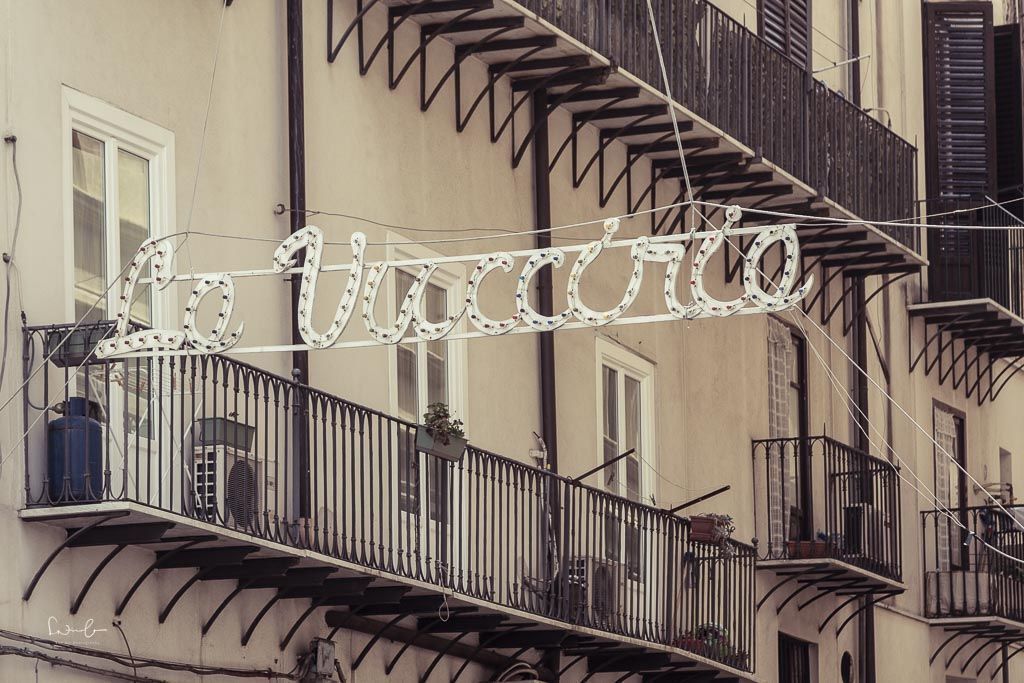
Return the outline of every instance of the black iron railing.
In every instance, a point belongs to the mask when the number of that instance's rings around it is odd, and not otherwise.
[[[855,105],[819,81],[804,68],[705,0],[653,0],[673,96],[684,106],[863,219],[890,220],[910,218],[914,211],[916,148]],[[559,0],[518,0],[524,6],[659,90],[664,90],[658,55],[652,36],[646,3],[633,0],[590,0],[582,3]],[[888,227],[883,230],[915,251],[920,247],[917,229]]]
[[[1021,202],[1009,204],[1005,207],[995,206],[987,200],[945,199],[928,201],[926,205],[932,217],[928,220],[934,224],[967,226],[963,228],[929,229],[928,239],[929,277],[929,301],[951,301],[990,298],[1019,316],[1024,315],[1024,226],[1017,214],[1021,211]],[[970,229],[984,227],[994,229]]]
[[[827,437],[763,439],[752,442],[756,483],[765,504],[765,526],[757,528],[759,536],[765,540],[763,558],[768,559],[798,559],[833,558],[895,580],[901,579],[901,549],[899,483],[897,471],[892,464]]]
[[[575,624],[686,649],[743,670],[752,668],[754,640],[754,550],[741,543],[708,544],[691,540],[688,520],[471,446],[456,463],[416,451],[416,425],[352,403],[226,357],[171,356],[81,363],[88,355],[76,356],[77,363],[46,363],[24,395],[26,423],[32,425],[47,405],[58,403],[65,415],[41,420],[28,436],[25,489],[31,507],[105,501],[131,501],[385,572],[431,583],[442,589]],[[26,330],[26,373],[44,356],[43,341],[69,329],[64,326]]]
[[[922,513],[922,557],[925,576],[925,614],[929,617],[966,617],[993,616],[1024,622],[1024,531],[1018,522],[1024,522],[1024,506],[1005,506],[1007,512],[988,506],[926,511]]]

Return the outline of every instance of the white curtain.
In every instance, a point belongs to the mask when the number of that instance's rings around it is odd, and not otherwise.
[[[955,458],[958,451],[956,423],[953,414],[937,406],[934,411],[934,438],[945,454],[937,446],[934,451],[935,481],[935,494],[940,503],[954,510],[962,504],[959,500],[959,490],[955,483],[959,480],[955,475],[955,465],[946,454]],[[938,570],[949,571],[950,565],[951,520],[944,514],[938,517],[937,549],[938,559]]]
[[[775,439],[794,437],[799,435],[791,433],[791,411],[795,411],[797,406],[790,406],[790,377],[794,374],[795,352],[791,332],[781,323],[773,318],[768,318],[768,393],[769,437]],[[790,507],[795,499],[794,463],[789,462],[796,452],[780,446],[767,452],[768,491],[770,514],[769,532],[771,547],[777,553],[783,549],[789,525]]]

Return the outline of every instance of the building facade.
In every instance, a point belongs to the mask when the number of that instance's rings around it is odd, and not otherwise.
[[[1014,506],[1022,481],[1024,179],[1019,2],[896,0],[400,0],[3,1],[3,51],[5,339],[0,374],[0,536],[11,553],[0,586],[1,680],[456,680],[885,682],[1024,681],[1024,518]],[[757,234],[723,232],[718,247],[694,240],[708,293],[720,302],[791,277],[814,285],[795,307],[759,315],[688,317],[628,325],[562,325],[563,293],[577,285],[589,308],[653,317],[667,313],[662,265],[609,248],[577,283],[570,263],[520,276],[529,249],[571,259],[616,216],[619,239],[680,239],[695,231],[793,224],[800,252],[774,247],[747,265]],[[419,422],[440,402],[464,422],[469,445],[449,459],[426,453]],[[117,359],[96,355],[121,324],[122,332],[160,330],[150,352]],[[379,280],[371,295],[349,272],[355,231],[364,232],[366,271]],[[412,319],[413,328],[441,324],[449,336],[427,341],[388,326]],[[175,353],[177,333],[194,349],[239,340],[224,353]],[[275,262],[275,251],[294,233],[307,242]],[[535,334],[496,332],[534,317]],[[323,274],[295,270],[316,257]],[[135,253],[150,238],[157,245],[145,260]],[[122,287],[133,272],[152,281]]]

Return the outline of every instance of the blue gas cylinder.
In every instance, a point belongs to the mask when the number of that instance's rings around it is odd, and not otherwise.
[[[98,421],[89,416],[90,404],[96,404],[81,397],[70,397],[65,403],[65,415],[48,422],[48,465],[49,493],[51,502],[79,502],[99,499],[103,488],[102,467],[102,427]]]

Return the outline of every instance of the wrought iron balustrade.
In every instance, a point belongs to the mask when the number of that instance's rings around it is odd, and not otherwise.
[[[916,148],[841,95],[813,77],[811,73],[706,0],[652,0],[673,96],[684,106],[864,220],[888,220],[911,218],[914,212]],[[595,0],[575,3],[564,0],[519,0],[521,4],[655,88],[663,91],[663,82],[646,3],[633,0]],[[892,237],[915,251],[920,248],[917,228],[880,227]]]
[[[755,485],[760,488],[765,504],[765,526],[758,529],[766,541],[762,558],[772,560],[829,558],[841,561],[894,580],[901,580],[901,545],[899,484],[897,471],[892,464],[828,437],[759,439],[753,442]]]
[[[1005,506],[1007,513],[994,506],[966,507],[922,512],[922,555],[925,583],[925,615],[932,618],[992,616],[1024,623],[1024,531],[1018,522],[1024,522],[1024,505]]]
[[[953,301],[989,298],[1019,316],[1024,316],[1024,224],[1016,214],[1023,210],[1019,201],[1002,208],[984,200],[945,199],[927,201],[928,213],[934,215],[928,222],[968,227],[928,230],[929,281],[929,301]],[[970,229],[986,227],[993,229]]]
[[[416,451],[417,426],[224,356],[176,356],[84,362],[86,354],[66,363],[57,355],[45,362],[44,339],[62,339],[70,325],[26,329],[26,378],[37,363],[45,363],[24,392],[24,418],[32,428],[27,444],[25,489],[29,507],[129,501],[202,522],[433,585],[438,588],[572,624],[685,649],[740,669],[752,670],[754,641],[754,549],[741,543],[708,544],[691,540],[689,521],[663,510],[635,502],[470,445],[460,462],[449,462]],[[60,404],[93,439],[80,437],[41,415],[50,404]]]

